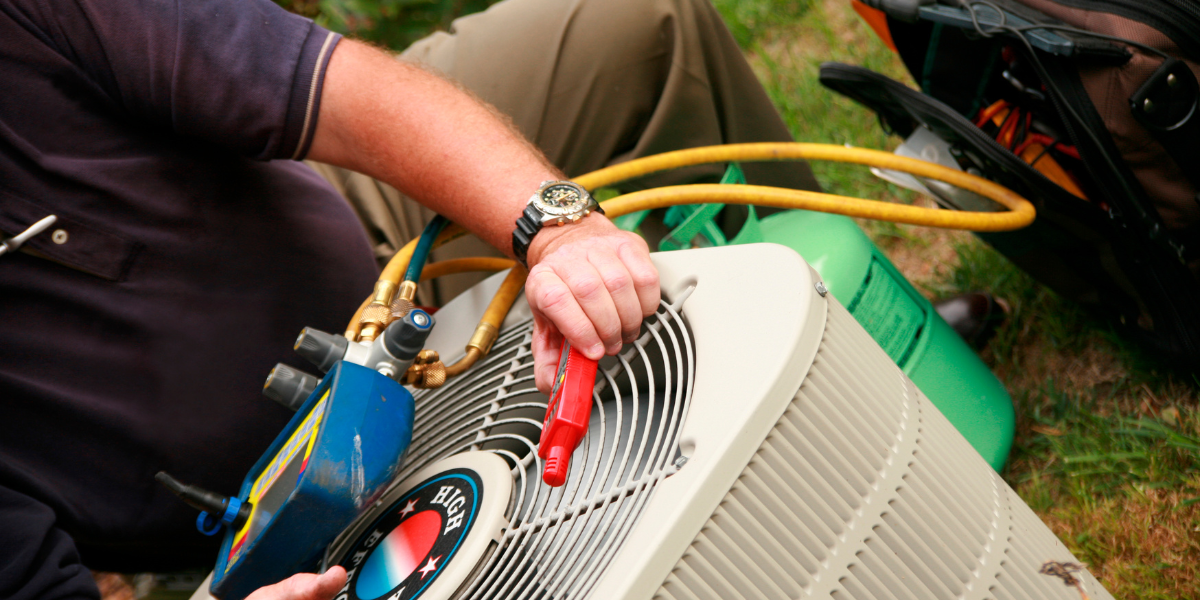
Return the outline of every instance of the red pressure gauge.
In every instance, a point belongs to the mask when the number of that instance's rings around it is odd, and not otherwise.
[[[554,381],[538,447],[538,455],[545,461],[543,480],[548,486],[557,487],[565,484],[570,457],[587,432],[592,407],[594,384],[598,365],[597,361],[589,359],[564,342],[560,357],[559,367]]]

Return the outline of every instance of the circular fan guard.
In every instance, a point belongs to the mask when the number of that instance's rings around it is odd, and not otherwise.
[[[508,327],[496,342],[488,358],[442,388],[417,392],[413,440],[397,482],[446,456],[473,450],[491,451],[505,459],[512,468],[514,486],[507,527],[471,577],[459,589],[456,598],[475,599],[585,597],[635,524],[658,482],[676,472],[683,462],[678,448],[681,426],[687,414],[692,388],[694,359],[692,338],[680,309],[691,288],[644,321],[640,339],[624,347],[618,356],[602,359],[588,434],[572,456],[566,484],[556,489],[541,483],[542,462],[535,452],[548,399],[535,389],[531,348],[532,320]]]

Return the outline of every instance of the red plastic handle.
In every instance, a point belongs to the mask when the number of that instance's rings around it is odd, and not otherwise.
[[[539,443],[538,454],[544,461],[543,481],[554,488],[565,484],[570,457],[587,432],[592,406],[594,386],[598,364],[564,343],[560,358],[559,368],[554,381]]]

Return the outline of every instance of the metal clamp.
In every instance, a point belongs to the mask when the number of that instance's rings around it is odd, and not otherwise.
[[[44,231],[54,224],[57,220],[56,215],[50,215],[38,221],[22,232],[11,237],[3,239],[0,243],[0,257],[8,252],[18,250],[25,242]]]

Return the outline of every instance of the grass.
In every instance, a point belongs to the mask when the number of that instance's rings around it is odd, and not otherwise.
[[[760,77],[766,84],[767,92],[796,137],[804,141],[839,144],[876,148],[895,146],[879,128],[873,115],[850,101],[826,91],[817,78],[819,63],[830,60],[860,64],[896,78],[905,78],[903,69],[888,57],[864,50],[874,46],[873,34],[849,26],[848,20],[857,18],[852,11],[826,19],[825,12],[812,0],[781,2],[720,0],[717,5],[729,24],[746,15],[753,19],[755,36],[746,40],[736,34],[740,26],[730,25],[736,36],[747,50]],[[831,163],[819,163],[812,166],[829,192],[849,195],[894,196],[898,191],[866,175],[861,167]],[[795,44],[795,34],[802,30],[807,43]],[[772,8],[771,17],[760,16],[764,6]]]
[[[766,0],[717,0],[716,5],[747,54],[774,104],[797,140],[878,149],[893,149],[900,142],[882,132],[874,115],[853,102],[824,88],[818,78],[820,63],[831,61],[861,65],[902,81],[912,82],[897,59],[884,49],[871,31],[861,24],[847,3],[839,10],[830,11],[818,0],[793,0],[781,2]],[[907,203],[922,202],[917,194],[886,183],[870,175],[865,167],[838,163],[812,163],[814,171],[826,192],[856,197],[883,199]],[[934,237],[913,235],[912,230],[889,222],[860,221],[860,225],[884,248],[895,252],[892,257],[898,264],[904,262],[914,269],[928,271],[927,252],[932,245],[962,236],[956,232],[944,232]],[[756,35],[749,37],[739,35],[741,18],[751,18]],[[951,259],[953,254],[941,252],[940,259]]]
[[[1040,285],[972,235],[896,225],[863,223],[864,228],[913,282],[932,299],[973,290],[988,290],[1008,301],[1011,317],[981,355],[1012,394],[1018,418],[1015,445],[1003,476],[1117,598],[1200,598],[1200,413],[1195,382],[1156,368],[1154,361],[1116,336],[1110,328]],[[886,137],[870,112],[824,89],[817,80],[819,63],[830,60],[860,65],[913,85],[901,63],[842,0],[787,3],[769,19],[763,11],[772,4],[763,0],[719,0],[716,4],[728,21],[749,18],[757,25],[737,38],[797,140],[892,149],[900,140]],[[813,165],[823,185],[832,193],[919,203],[925,201],[880,182],[861,168],[836,165]]]
[[[1018,402],[1028,426],[1005,476],[1025,500],[1116,597],[1157,598],[1193,598],[1200,595],[1198,557],[1200,551],[1200,433],[1200,420],[1194,407],[1161,411],[1159,418],[1126,415],[1112,406],[1117,398],[1064,393],[1048,384],[1044,392],[1047,402]]]

